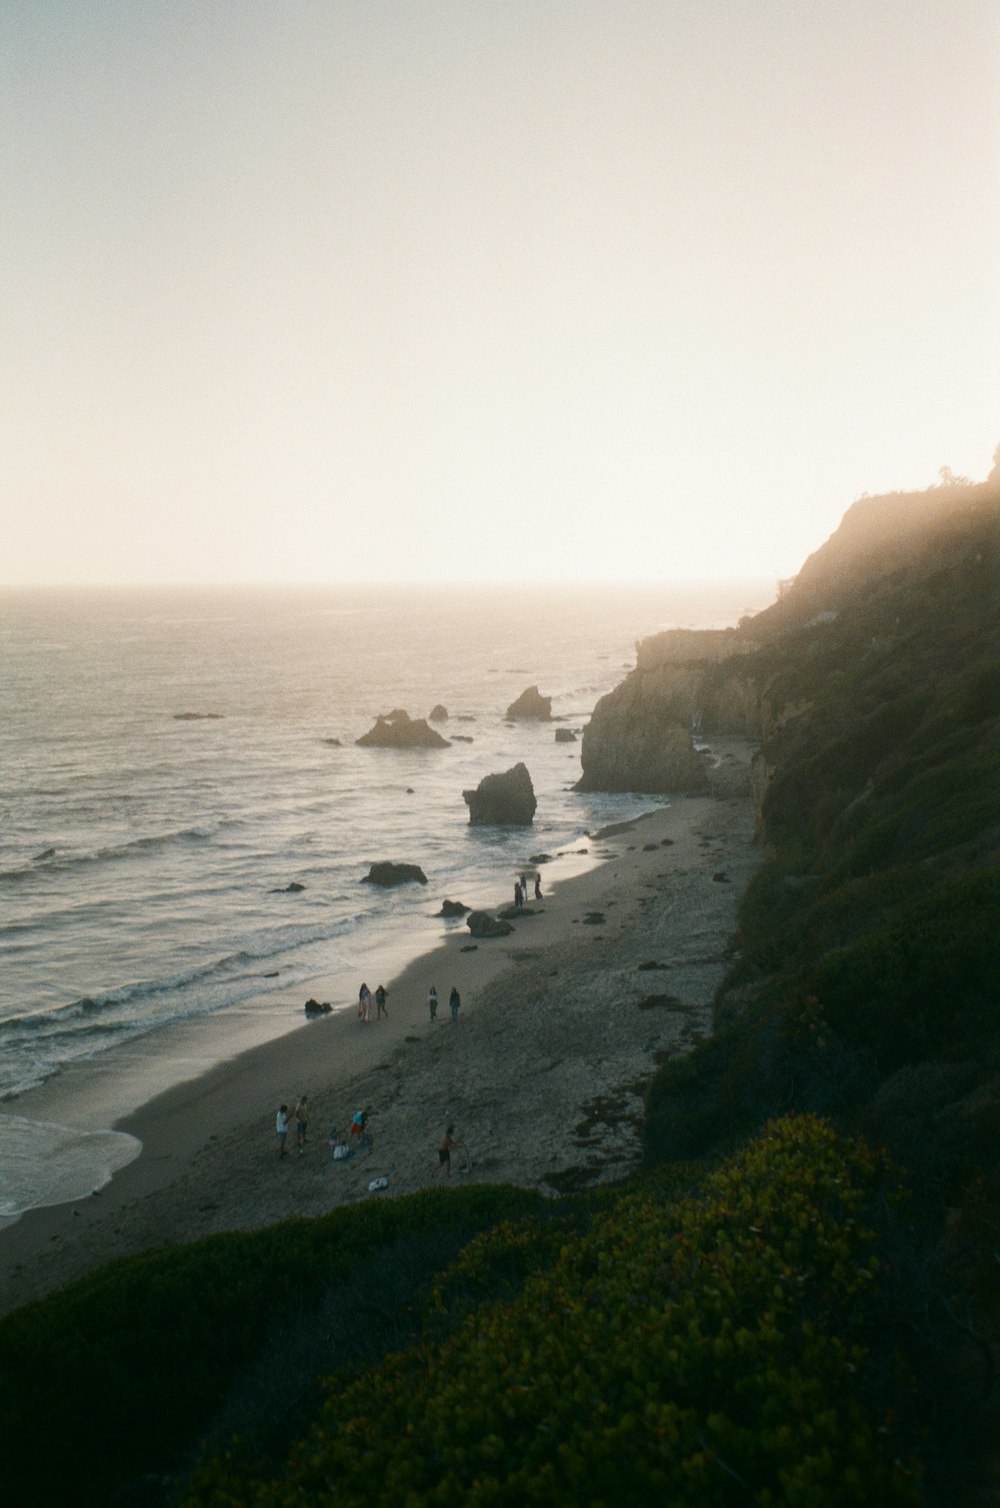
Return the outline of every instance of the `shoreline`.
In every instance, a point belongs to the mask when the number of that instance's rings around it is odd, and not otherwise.
[[[474,942],[464,924],[404,967],[387,985],[389,1019],[362,1024],[349,1006],[297,1025],[164,1091],[116,1121],[115,1129],[141,1140],[143,1151],[98,1192],[70,1203],[29,1210],[0,1232],[0,1313],[18,1307],[113,1258],[226,1230],[258,1228],[292,1216],[320,1214],[343,1202],[399,1194],[430,1185],[437,1141],[449,1119],[473,1154],[466,1181],[513,1182],[552,1194],[624,1176],[638,1161],[643,1088],[665,1057],[686,1050],[710,1029],[712,996],[723,974],[739,897],[760,860],[749,796],[678,797],[631,822],[592,834],[589,867],[546,887],[541,904],[529,901],[511,936]],[[274,1108],[310,1094],[310,1129],[305,1155],[277,1159]],[[326,1140],[331,1121],[344,1130],[354,1109],[370,1107],[375,1148],[341,1163],[332,1163]],[[450,1022],[446,997],[455,983],[463,1001],[457,1024]],[[425,1004],[430,983],[436,984],[441,1001],[433,1027]],[[368,1182],[385,1177],[386,1194],[369,1195]]]

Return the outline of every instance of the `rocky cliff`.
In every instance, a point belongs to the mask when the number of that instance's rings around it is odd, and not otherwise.
[[[580,788],[665,793],[704,790],[706,773],[694,749],[693,735],[744,735],[762,743],[752,783],[761,819],[783,733],[809,714],[834,688],[846,665],[896,664],[918,619],[926,623],[938,591],[947,594],[950,618],[965,599],[971,612],[986,612],[984,598],[995,581],[1000,474],[998,467],[985,483],[941,486],[922,493],[863,498],[851,506],[835,534],[807,560],[798,576],[783,586],[776,603],[734,628],[720,631],[667,631],[638,644],[636,666],[623,683],[599,701],[582,737]]]

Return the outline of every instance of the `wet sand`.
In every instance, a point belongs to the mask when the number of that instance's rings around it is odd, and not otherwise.
[[[282,1038],[253,1048],[159,1095],[116,1124],[142,1142],[143,1152],[98,1193],[65,1205],[30,1211],[0,1233],[0,1313],[53,1290],[113,1257],[183,1242],[223,1230],[258,1228],[289,1217],[318,1215],[343,1202],[397,1195],[431,1185],[439,1138],[450,1120],[472,1159],[456,1153],[450,1181],[510,1182],[552,1195],[625,1176],[640,1159],[642,1093],[661,1062],[688,1049],[709,1031],[712,996],[726,968],[739,896],[761,859],[748,796],[679,797],[624,828],[594,836],[597,868],[549,888],[543,867],[543,900],[529,900],[510,937],[474,942],[464,926],[388,983],[388,1018],[363,1024],[351,1009],[311,1020]],[[346,1131],[353,1111],[367,1107],[375,1146],[343,1162],[332,1162],[327,1140],[331,1122]],[[293,1122],[285,1160],[278,1159],[274,1122],[278,1103],[292,1105],[307,1091],[311,1117],[304,1154],[296,1151]],[[427,994],[432,982],[441,997],[435,1024],[429,1021]],[[454,984],[463,1001],[453,1025],[446,1002]],[[750,751],[729,740],[731,761],[745,762]],[[384,1192],[368,1193],[371,1181],[386,1178]],[[322,979],[305,993],[325,999]]]

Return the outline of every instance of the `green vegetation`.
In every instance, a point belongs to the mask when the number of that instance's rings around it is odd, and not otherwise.
[[[1000,469],[986,485],[950,485],[940,497],[872,499],[858,506],[775,606],[740,628],[762,646],[739,660],[740,675],[754,677],[764,718],[766,860],[743,898],[734,964],[717,1000],[713,1037],[660,1071],[647,1096],[644,1169],[625,1186],[554,1202],[502,1187],[438,1191],[113,1264],[64,1292],[0,1320],[0,1410],[8,1491],[43,1507],[302,1508],[307,1504],[687,1504],[801,1508],[975,1501],[997,1438],[1000,1214],[1000,875],[1000,658]]]

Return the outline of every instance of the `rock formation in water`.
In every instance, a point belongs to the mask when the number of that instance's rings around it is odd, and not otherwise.
[[[470,825],[531,825],[537,804],[529,772],[523,762],[519,763],[507,771],[485,777],[476,789],[463,791],[463,797],[470,810]]]
[[[396,709],[386,715],[380,715],[369,732],[356,740],[357,745],[371,747],[406,748],[445,748],[450,742],[443,737],[424,719],[412,719],[404,710]]]
[[[552,698],[541,694],[535,685],[527,688],[507,709],[506,717],[511,719],[528,720],[550,720]]]
[[[441,721],[447,721],[449,717],[448,711],[446,707],[439,703],[431,710],[428,720],[432,722]]]
[[[472,909],[463,903],[445,899],[438,914],[443,917],[458,917],[466,915]]]
[[[387,861],[381,861],[372,864],[368,875],[363,878],[362,883],[370,883],[385,887],[389,887],[412,882],[427,884],[427,878],[422,869],[417,865]]]

